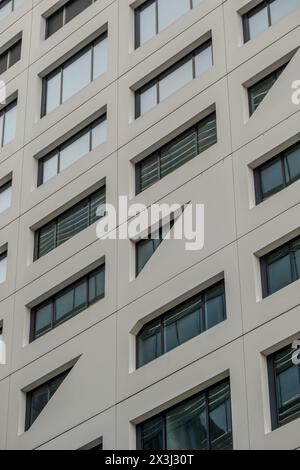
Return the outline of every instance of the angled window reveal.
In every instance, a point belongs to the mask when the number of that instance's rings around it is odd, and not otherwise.
[[[199,155],[217,142],[217,130],[216,113],[214,112],[189,129],[178,136],[152,154],[148,156],[136,164],[136,193],[140,193],[170,173],[174,171],[185,163]]]
[[[27,431],[31,427],[34,422],[46,406],[58,389],[69,373],[71,369],[69,369],[41,385],[32,390],[26,394],[26,408],[25,431]]]
[[[138,334],[136,340],[136,348],[137,368],[141,367],[182,344],[225,320],[226,318],[225,289],[224,281],[221,281],[178,305],[154,320],[146,324]]]
[[[249,106],[249,111],[250,117],[254,113],[271,89],[284,70],[288,63],[284,64],[284,65],[265,77],[261,80],[252,86],[248,88]]]

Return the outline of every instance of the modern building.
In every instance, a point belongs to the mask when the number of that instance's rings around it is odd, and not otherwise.
[[[0,449],[7,449],[293,449],[300,448],[300,247],[300,0],[1,0],[0,13],[0,94],[7,93],[0,107],[0,389]],[[127,197],[130,205],[142,203],[149,209],[153,203],[204,204],[204,248],[186,251],[185,240],[166,239],[163,218],[154,241],[149,235],[150,226],[141,237],[106,239],[97,236],[96,227],[103,214],[99,210],[106,201],[119,209],[119,197]]]

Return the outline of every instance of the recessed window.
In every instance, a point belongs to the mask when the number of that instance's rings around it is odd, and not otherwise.
[[[7,273],[7,251],[0,253],[0,284],[6,281]]]
[[[202,2],[204,0],[148,0],[135,10],[135,44],[136,48],[142,45],[168,26],[191,9]]]
[[[107,125],[106,115],[95,121],[61,145],[49,154],[39,160],[38,185],[43,184],[77,161],[83,156],[87,154],[106,141]]]
[[[91,5],[97,0],[70,0],[64,5],[46,18],[46,39],[52,35],[70,21]]]
[[[136,118],[137,118],[154,107],[162,101],[174,93],[179,89],[197,77],[210,68],[213,64],[213,60],[212,41],[211,39],[161,74],[153,80],[135,92],[136,102]]]
[[[107,32],[82,50],[62,65],[46,76],[43,80],[42,116],[46,115],[89,84],[99,76],[105,72],[107,68]]]
[[[288,423],[296,419],[300,418],[300,365],[295,365],[292,359],[295,352],[291,345],[268,357],[270,396],[271,405],[272,427],[275,429]]]
[[[166,237],[170,231],[174,224],[174,219],[175,218],[171,217],[170,223],[160,227],[157,231],[148,233],[147,238],[139,240],[136,244],[136,277],[138,275]]]
[[[292,184],[300,178],[300,144],[297,144],[273,158],[269,161],[257,168],[254,173],[255,175],[256,199],[257,204],[258,204]]]
[[[54,394],[60,386],[70,371],[71,369],[68,370],[36,388],[26,394],[26,408],[25,431],[28,430],[46,406],[51,399]]]
[[[0,138],[1,148],[9,143],[15,138],[16,130],[17,106],[17,100],[15,100],[5,107],[0,111]]]
[[[249,109],[250,117],[254,113],[263,100],[269,92],[285,68],[287,64],[284,65],[264,78],[248,89],[249,105]]]
[[[141,367],[146,364],[207,330],[220,323],[226,319],[225,288],[223,281],[196,295],[167,312],[160,317],[149,323],[144,326],[137,336],[136,344],[137,352],[137,368]]]
[[[262,279],[262,284],[264,297],[268,296],[278,291],[292,283],[300,279],[300,237],[297,238],[287,243],[268,254],[261,259]]]
[[[140,193],[161,179],[201,153],[213,145],[217,142],[217,132],[216,113],[214,112],[203,120],[174,139],[149,156],[145,158],[136,164],[136,193]]]
[[[300,0],[266,0],[261,2],[258,6],[252,9],[243,16],[244,32],[244,43],[252,39],[272,25],[290,13],[295,9],[300,6]]]
[[[1,213],[8,209],[11,205],[12,186],[12,182],[11,180],[4,184],[5,185],[0,186],[0,213]]]
[[[8,15],[19,7],[23,2],[23,0],[3,0],[0,4],[0,22],[5,19]]]
[[[101,207],[105,204],[105,187],[104,186],[53,220],[37,230],[35,237],[35,259],[40,258],[68,240],[98,220],[101,216],[97,214],[97,209]]]
[[[210,388],[159,414],[137,426],[137,448],[149,451],[172,450],[224,450],[233,448],[231,409],[230,394],[230,386],[229,379]]]
[[[23,41],[19,40],[0,55],[0,74],[4,73],[7,70],[20,60],[21,56],[21,46],[22,42]]]
[[[48,299],[41,304],[33,308],[31,312],[31,328],[30,341],[33,341],[84,310],[97,301],[104,297],[105,289],[105,267],[103,265],[62,290],[52,297]]]

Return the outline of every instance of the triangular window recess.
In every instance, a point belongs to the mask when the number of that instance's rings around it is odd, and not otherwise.
[[[157,231],[152,233],[150,232],[147,238],[142,239],[136,243],[136,277],[140,273],[146,264],[163,241],[169,233],[172,228],[174,224],[174,215],[171,216],[170,222],[165,225],[160,227]]]
[[[288,62],[252,86],[248,89],[249,103],[249,111],[251,117],[269,92],[288,64]]]
[[[46,382],[32,390],[26,393],[26,421],[25,430],[27,431],[31,426],[46,406],[55,393],[69,373],[72,368],[69,369],[58,375]]]

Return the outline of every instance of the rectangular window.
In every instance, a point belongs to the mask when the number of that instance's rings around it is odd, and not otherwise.
[[[300,143],[290,148],[274,158],[257,168],[254,173],[256,193],[256,203],[258,204],[292,184],[300,178]]]
[[[0,284],[6,281],[7,273],[7,251],[0,253]]]
[[[172,450],[224,450],[233,448],[232,427],[230,393],[230,384],[228,379],[172,407],[137,426],[137,448],[149,451]]]
[[[7,70],[20,60],[21,56],[21,47],[22,41],[20,40],[11,46],[0,55],[0,74],[4,73]]]
[[[220,323],[226,319],[225,287],[224,280],[200,293],[185,301],[158,318],[144,326],[137,336],[136,346],[137,352],[137,368],[141,367],[146,364],[207,330]]]
[[[23,0],[2,0],[2,2],[0,4],[0,22],[5,19],[8,15],[19,7],[23,2]]]
[[[43,184],[77,161],[83,156],[90,152],[99,145],[106,141],[107,123],[106,116],[103,116],[95,121],[58,147],[49,154],[39,160],[38,182],[38,186]]]
[[[183,133],[159,149],[159,150],[145,158],[136,164],[136,194],[140,193],[161,179],[201,153],[213,145],[217,142],[217,132],[216,113],[214,112],[194,126]]]
[[[0,143],[1,147],[2,147],[11,142],[15,138],[16,130],[17,106],[17,100],[14,101],[5,107],[0,111]]]
[[[272,428],[275,429],[288,423],[296,419],[300,418],[300,364],[296,365],[293,361],[293,354],[295,354],[295,350],[290,346],[287,347],[272,355],[268,358],[269,374],[270,399],[271,405]]]
[[[43,335],[87,308],[94,303],[104,297],[105,291],[105,267],[101,266],[70,285],[52,297],[42,303],[31,310],[31,317],[30,340],[31,342]]]
[[[11,205],[12,186],[12,182],[11,180],[9,181],[0,187],[0,213],[1,213],[8,209]]]
[[[47,382],[39,386],[26,394],[26,408],[25,431],[28,430],[46,406],[52,397],[64,380],[70,371],[70,369],[53,378]]]
[[[97,209],[105,204],[105,186],[104,186],[56,218],[39,229],[37,231],[35,235],[35,259],[40,258],[71,238],[98,220],[101,216],[97,214]]]
[[[70,21],[95,2],[97,0],[69,0],[67,3],[46,18],[46,33],[45,37],[46,39],[52,35]]]
[[[289,14],[294,10],[300,6],[300,0],[263,0],[259,5],[252,9],[243,16],[244,34],[244,43],[252,39],[272,25],[281,19]]]
[[[89,84],[93,81],[100,75],[106,71],[107,67],[107,33],[103,33],[100,37],[71,58],[66,62],[49,74],[43,79],[42,108],[42,116],[46,115]]]
[[[272,252],[261,258],[262,284],[263,296],[266,297],[276,292],[290,284],[296,281],[300,278],[300,237],[297,238],[274,250]]]
[[[250,117],[254,113],[263,100],[269,92],[285,68],[287,64],[284,65],[264,78],[252,86],[248,88],[249,107],[249,111]]]
[[[191,9],[202,2],[204,0],[176,0],[176,2],[173,0],[148,0],[139,7],[135,9],[135,46],[137,48],[153,37]]]
[[[135,98],[136,104],[135,115],[136,119],[154,107],[162,101],[174,93],[179,89],[197,77],[210,68],[213,64],[213,59],[212,40],[209,40],[190,54],[162,73],[153,80],[135,92]]]

